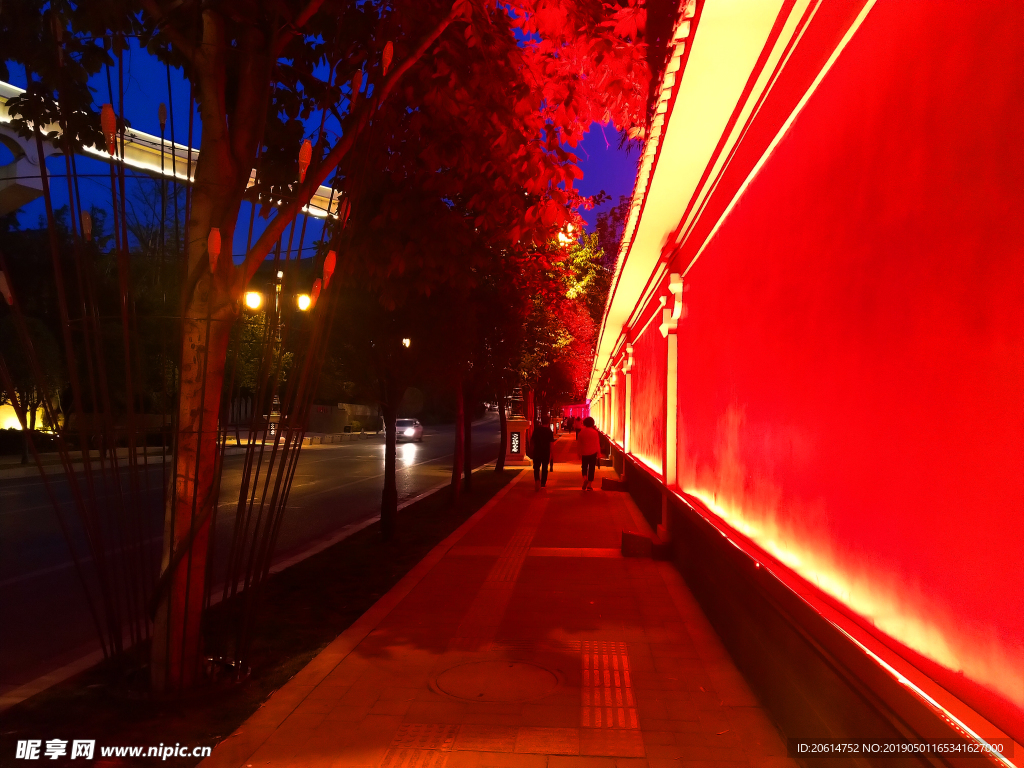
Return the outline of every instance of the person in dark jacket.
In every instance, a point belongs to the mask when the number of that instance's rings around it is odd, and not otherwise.
[[[579,451],[581,456],[583,481],[582,490],[594,490],[592,485],[595,475],[595,470],[600,457],[600,435],[595,426],[594,418],[588,417],[583,422],[584,426],[577,437]]]
[[[551,453],[551,448],[554,438],[550,425],[550,420],[549,416],[544,416],[540,425],[533,430],[532,441],[532,454],[535,483],[535,488],[538,492],[546,483]]]

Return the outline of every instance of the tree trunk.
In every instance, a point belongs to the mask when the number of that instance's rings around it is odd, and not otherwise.
[[[397,405],[392,403],[392,398],[388,397],[388,402],[382,403],[381,407],[385,430],[385,456],[384,485],[382,493],[381,514],[381,526],[382,534],[385,540],[393,540],[397,534],[398,499],[396,477],[396,456],[397,434],[396,420],[397,416]]]
[[[463,416],[463,432],[464,480],[464,487],[465,491],[470,492],[472,488],[472,472],[473,468],[472,445],[472,431],[473,409],[474,399],[472,395],[472,389],[469,389],[470,394],[468,407],[464,399]]]
[[[29,444],[30,436],[34,434],[36,414],[36,408],[32,407],[32,398],[26,395],[21,398],[21,404],[26,410],[25,414],[26,420],[26,429],[23,431],[21,464],[28,464],[29,460]]]
[[[464,412],[463,381],[460,374],[456,379],[456,390],[455,441],[451,484],[453,501],[457,501],[461,494],[461,476],[464,459]]]
[[[507,414],[506,412],[507,400],[503,384],[498,394],[498,408],[501,440],[498,455],[496,460],[495,471],[502,472],[504,469],[508,437]]]
[[[151,652],[151,683],[155,692],[164,693],[194,687],[201,678],[202,668],[201,618],[206,584],[207,560],[211,518],[216,502],[214,496],[218,425],[227,348],[236,307],[229,296],[215,287],[212,277],[208,274],[200,278],[188,306],[183,329],[182,360],[177,434],[174,448],[175,474],[169,496],[165,524],[161,583],[165,582],[157,606]]]
[[[234,414],[234,426],[236,443],[236,447],[241,445],[240,436],[240,423],[242,416],[242,406],[241,395],[232,399],[232,410]]]

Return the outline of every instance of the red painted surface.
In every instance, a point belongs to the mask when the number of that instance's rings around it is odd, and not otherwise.
[[[621,446],[623,439],[624,412],[625,392],[625,375],[617,368],[612,379],[615,383],[615,390],[612,413],[611,438]]]
[[[714,506],[733,524],[893,638],[951,672],[942,682],[1020,738],[1024,721],[1024,235],[1024,25],[1016,2],[960,3],[933,1],[878,4],[687,277],[689,317],[679,327],[679,484]],[[664,381],[664,341],[654,326],[636,343],[632,438],[636,452],[658,467],[665,433],[658,431],[660,393],[652,381]]]
[[[589,403],[583,403],[581,404],[575,404],[562,407],[562,411],[563,417],[574,417],[586,418],[589,414]]]
[[[653,322],[634,343],[634,359],[632,387],[630,452],[661,475],[664,457],[665,425],[665,398],[664,393],[666,370],[666,355],[667,343],[658,330],[657,322]]]

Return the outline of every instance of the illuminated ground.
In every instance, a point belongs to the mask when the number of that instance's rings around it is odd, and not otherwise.
[[[791,767],[782,741],[733,665],[676,571],[669,564],[619,556],[620,530],[644,525],[627,493],[581,492],[575,462],[559,464],[545,491],[536,492],[527,472],[440,546],[226,740],[203,765],[404,766],[478,767],[639,766],[721,765]],[[556,443],[556,458],[572,460],[572,440]]]

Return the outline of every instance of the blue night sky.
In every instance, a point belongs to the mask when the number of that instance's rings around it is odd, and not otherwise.
[[[125,111],[128,122],[133,128],[159,136],[158,106],[161,102],[169,103],[173,111],[175,141],[185,144],[188,134],[189,85],[178,70],[171,69],[171,100],[168,96],[166,68],[144,51],[137,48],[132,40],[133,48],[124,55]],[[639,154],[635,148],[630,154],[618,149],[619,135],[615,128],[595,126],[576,148],[567,148],[579,157],[584,177],[575,183],[581,193],[589,196],[604,190],[612,199],[599,208],[581,212],[589,230],[593,230],[597,213],[617,203],[619,196],[632,194]],[[77,164],[83,198],[101,207],[109,207],[110,201],[108,165],[79,155]],[[44,214],[42,201],[38,200],[20,209],[19,220],[22,226],[34,227]],[[243,206],[233,250],[238,257],[244,252],[248,220],[248,206]],[[91,81],[97,108],[109,100],[106,76],[102,73]],[[320,238],[321,227],[317,219],[310,217],[303,251],[312,254],[312,243]],[[52,184],[55,207],[67,204],[65,184]],[[48,159],[47,167],[54,176],[63,176],[65,163],[59,156]],[[11,83],[24,88],[24,72],[15,66],[10,66]],[[198,146],[202,128],[197,113],[193,130],[193,146]],[[0,158],[0,165],[10,160],[5,149]],[[257,219],[255,230],[257,235],[262,229],[262,221]],[[112,71],[113,83],[117,89],[116,71]],[[165,136],[170,141],[170,123]],[[114,107],[118,107],[116,89]]]

